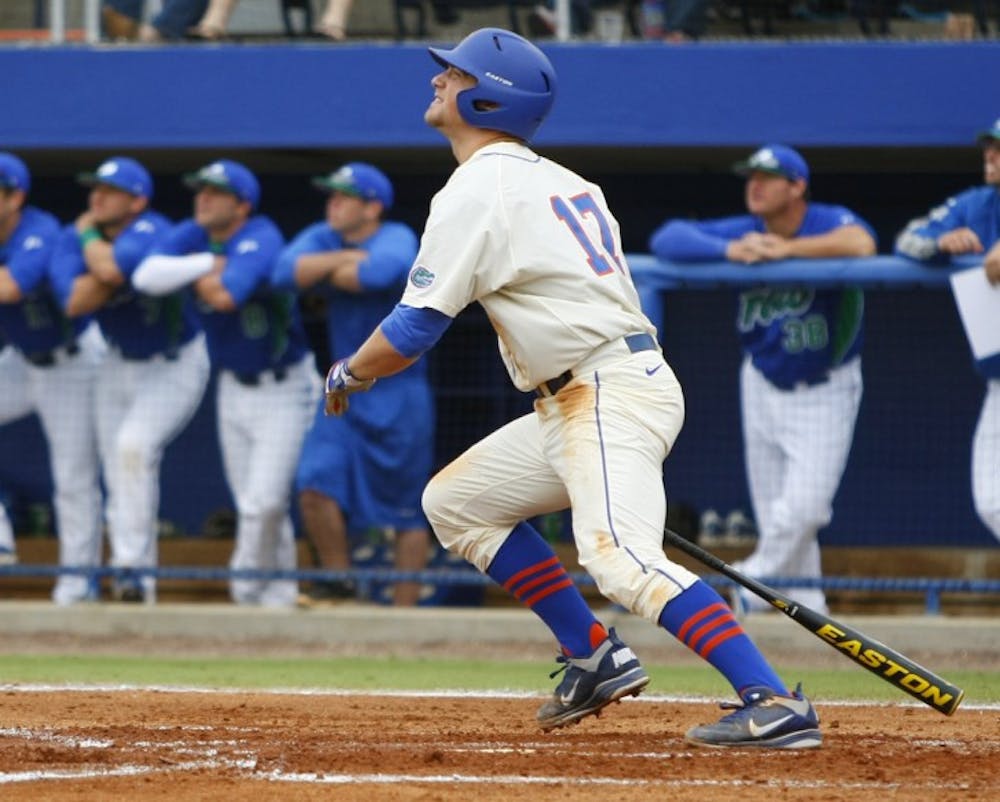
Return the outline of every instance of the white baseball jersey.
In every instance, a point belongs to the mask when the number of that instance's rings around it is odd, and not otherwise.
[[[517,522],[570,506],[580,563],[591,575],[604,596],[655,623],[666,603],[696,582],[696,575],[668,560],[662,548],[665,507],[662,465],[682,425],[684,405],[680,386],[655,344],[655,329],[642,312],[621,248],[619,229],[599,188],[520,144],[506,142],[486,146],[460,166],[434,199],[418,256],[402,300],[410,306],[433,308],[453,317],[474,300],[484,307],[498,335],[501,354],[515,386],[528,391],[572,368],[573,381],[535,400],[534,412],[511,422],[474,445],[433,478],[424,493],[424,509],[438,539],[485,572]],[[636,334],[645,347],[632,348]]]
[[[453,318],[472,301],[480,301],[498,335],[501,355],[516,388],[526,391],[576,365],[599,345],[627,334],[644,332],[655,335],[655,329],[643,313],[622,251],[619,226],[607,206],[601,188],[516,142],[501,142],[484,147],[456,169],[446,185],[434,196],[420,248],[401,302],[417,308],[431,307]]]

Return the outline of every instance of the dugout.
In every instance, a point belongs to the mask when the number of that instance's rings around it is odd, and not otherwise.
[[[615,46],[576,43],[546,45],[562,80],[555,110],[536,147],[601,184],[622,227],[627,252],[645,252],[647,235],[666,217],[727,215],[742,208],[742,186],[727,167],[762,142],[782,141],[800,148],[811,164],[813,197],[850,206],[874,225],[886,254],[899,227],[948,195],[982,180],[974,134],[1000,114],[986,86],[1000,61],[1000,43],[827,42],[721,42],[676,49],[638,42]],[[240,159],[257,172],[263,184],[262,207],[290,236],[321,215],[321,199],[309,188],[308,177],[351,159],[373,161],[393,176],[398,199],[394,215],[421,230],[430,198],[454,167],[446,146],[420,123],[433,69],[422,44],[353,43],[336,47],[307,44],[162,47],[7,47],[0,50],[0,69],[9,77],[0,127],[1,147],[21,153],[34,172],[33,201],[68,222],[82,207],[86,195],[71,176],[113,154],[133,155],[147,164],[156,177],[156,207],[174,218],[189,213],[190,197],[178,176],[220,155]],[[996,544],[973,514],[969,485],[969,447],[982,392],[950,296],[942,290],[869,291],[865,375],[869,390],[832,524],[821,539],[828,545],[924,545],[986,547]],[[728,510],[748,506],[740,447],[736,373],[739,357],[728,291],[691,291],[666,299],[664,342],[688,394],[689,420],[666,471],[673,501]],[[438,463],[530,405],[530,399],[510,388],[482,314],[469,310],[431,357],[439,403]],[[168,450],[163,472],[162,517],[197,533],[208,513],[229,502],[218,461],[210,390],[195,420]],[[29,420],[3,429],[0,478],[19,516],[50,492],[38,424]]]

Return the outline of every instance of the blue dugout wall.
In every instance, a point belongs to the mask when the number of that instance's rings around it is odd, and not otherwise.
[[[670,49],[654,43],[544,45],[559,75],[559,101],[537,139],[537,145],[618,147],[743,145],[778,139],[801,146],[967,146],[971,133],[1000,114],[990,78],[1000,67],[1000,42],[968,43],[732,43]],[[230,46],[139,48],[111,47],[9,48],[0,50],[0,74],[5,75],[0,141],[7,148],[386,147],[440,146],[439,137],[422,125],[422,113],[432,96],[428,81],[436,70],[423,45]]]
[[[783,141],[800,147],[812,163],[814,197],[851,206],[876,225],[883,254],[900,224],[951,193],[981,181],[973,135],[1000,114],[990,80],[1000,66],[1000,43],[726,43],[673,49],[645,43],[545,45],[560,75],[560,98],[536,145],[601,183],[621,223],[626,251],[640,253],[652,228],[666,216],[723,214],[740,209],[741,185],[725,173],[730,160],[763,141]],[[346,45],[0,48],[0,69],[6,77],[0,121],[0,148],[21,152],[36,174],[34,201],[69,221],[86,200],[71,176],[112,152],[137,155],[157,179],[157,206],[175,218],[189,213],[189,199],[176,174],[223,154],[238,157],[258,171],[264,186],[264,211],[273,214],[288,236],[320,215],[320,204],[308,188],[307,176],[358,156],[379,162],[397,180],[397,216],[420,230],[430,197],[453,167],[444,142],[421,123],[434,67],[422,45]],[[867,293],[868,342],[888,345],[866,350],[866,390],[855,445],[825,543],[992,545],[994,541],[973,515],[969,487],[969,446],[982,392],[947,289],[910,286]],[[699,507],[747,507],[740,443],[736,372],[739,362],[730,291],[681,288],[662,295],[663,341],[688,393],[688,423],[666,470],[671,497]],[[531,405],[529,399],[510,388],[483,317],[473,310],[460,318],[432,358],[441,420],[454,427],[438,437],[438,462],[449,459],[470,442]],[[212,387],[195,420],[168,451],[163,474],[163,516],[194,532],[211,510],[229,504],[216,448]],[[24,501],[48,496],[48,475],[38,424],[30,420],[7,426],[0,435],[0,483]],[[706,432],[726,450],[704,448]]]

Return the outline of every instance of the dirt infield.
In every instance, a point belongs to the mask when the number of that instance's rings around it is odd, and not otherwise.
[[[492,802],[528,796],[533,800],[741,800],[851,800],[867,798],[924,802],[1000,799],[1000,710],[963,709],[950,719],[928,709],[899,706],[819,706],[826,738],[823,749],[798,752],[694,749],[680,737],[686,727],[718,717],[714,704],[642,699],[617,705],[571,729],[543,735],[532,723],[539,698],[399,695],[222,693],[166,691],[51,691],[10,688],[3,691],[0,712],[0,797],[22,800],[213,800],[255,799],[364,801],[433,800]]]

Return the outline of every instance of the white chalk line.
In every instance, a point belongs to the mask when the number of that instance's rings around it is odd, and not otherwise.
[[[778,789],[821,789],[855,791],[890,791],[903,787],[904,783],[880,781],[773,780],[761,781],[734,779],[676,779],[597,777],[452,774],[442,775],[359,773],[286,772],[281,770],[257,771],[258,758],[243,742],[229,738],[197,742],[177,741],[133,741],[126,748],[142,748],[153,752],[168,750],[160,759],[166,766],[130,765],[107,767],[0,772],[0,785],[28,782],[80,780],[223,770],[235,771],[246,779],[273,782],[324,785],[407,785],[421,784],[548,785],[679,788],[686,787],[738,788],[745,787],[772,787]],[[437,751],[489,754],[504,753],[565,753],[578,758],[596,754],[541,742],[517,748],[506,747],[496,742],[469,741],[462,744],[441,744]],[[73,748],[113,749],[114,742],[63,735],[50,729],[36,730],[19,727],[0,729],[0,737],[57,744]],[[613,755],[620,759],[644,759],[713,758],[722,756],[721,752],[680,750],[661,752],[620,752]],[[968,783],[939,781],[920,783],[906,782],[904,787],[928,790],[968,790],[974,786]],[[219,747],[228,747],[236,757],[221,756]],[[951,741],[935,740],[928,744],[950,746]],[[364,747],[369,744],[350,742],[342,745]],[[754,753],[759,757],[773,756],[779,753]],[[204,731],[210,727],[200,725],[190,730]],[[401,748],[412,750],[412,744],[397,744]],[[161,725],[146,729],[163,730]],[[725,756],[732,756],[734,752],[727,749]]]
[[[544,698],[544,693],[506,690],[464,690],[460,689],[414,690],[299,688],[210,688],[194,686],[152,685],[133,685],[0,683],[0,692],[7,693],[94,692],[114,693],[119,692],[148,692],[185,694],[327,696],[334,697],[361,696],[397,698],[426,698],[459,699],[473,698],[518,700],[523,699]],[[926,705],[911,701],[812,699],[819,707],[889,707],[927,709]],[[645,693],[641,696],[622,699],[622,703],[674,703],[715,704],[720,698],[691,695]],[[959,711],[1000,711],[1000,702],[969,702],[965,700]]]
[[[887,791],[903,787],[903,783],[879,781],[772,780],[766,781],[714,779],[667,779],[563,776],[372,774],[254,771],[258,761],[250,749],[240,748],[243,742],[229,738],[192,743],[184,741],[140,741],[128,745],[151,750],[166,749],[181,759],[162,766],[123,765],[112,768],[60,769],[0,773],[0,784],[90,779],[211,770],[236,770],[249,779],[273,782],[328,785],[482,784],[487,785],[548,785],[638,787],[651,786],[668,788],[695,787],[735,788],[764,786],[774,788]],[[19,685],[0,685],[5,693],[88,692],[129,692],[198,693],[324,696],[379,696],[403,698],[489,698],[512,699],[537,698],[537,694],[507,691],[370,691],[315,689],[213,689],[172,686]],[[437,745],[438,751],[492,754],[530,754],[540,752],[586,757],[594,752],[576,750],[557,743],[540,741],[511,747],[498,742],[473,742]],[[49,730],[21,728],[0,728],[0,736],[85,749],[105,749],[114,745],[111,741],[67,735]],[[617,752],[615,758],[661,760],[684,758],[713,759],[724,755],[714,750],[694,751]],[[195,725],[150,725],[147,730],[258,732],[258,727]],[[681,703],[710,703],[717,700],[691,696],[649,695],[626,702]],[[955,782],[906,783],[905,787],[932,790],[969,790],[971,784]],[[961,749],[971,746],[963,741],[926,738],[920,745]],[[825,706],[859,707],[882,703],[835,700],[821,703]],[[970,705],[962,709],[1000,710],[999,704]],[[226,758],[219,755],[219,747],[227,747],[240,758]],[[989,748],[997,743],[979,740],[975,746]],[[753,752],[761,758],[779,753]],[[412,744],[398,744],[399,749],[412,749]],[[894,706],[921,706],[902,703]]]
[[[822,780],[787,780],[775,779],[758,781],[737,779],[670,779],[550,776],[527,777],[523,775],[469,775],[459,774],[437,775],[402,774],[336,774],[273,772],[257,774],[258,778],[278,782],[329,784],[345,785],[349,784],[408,785],[425,783],[438,784],[531,785],[612,786],[693,787],[717,787],[721,788],[764,787],[780,789],[881,790],[891,790],[901,788],[931,790],[969,790],[973,785],[962,782],[947,783],[879,782],[834,782]]]

